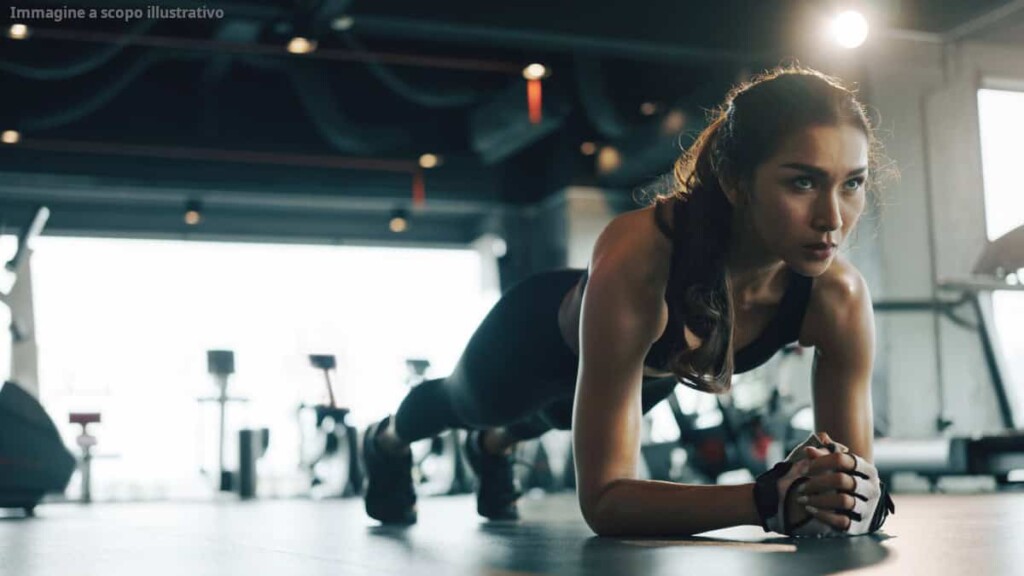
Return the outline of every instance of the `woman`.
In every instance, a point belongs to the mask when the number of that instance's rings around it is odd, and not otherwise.
[[[369,481],[365,505],[370,516],[385,522],[410,523],[416,520],[408,444],[451,427],[468,428],[467,455],[479,478],[478,512],[491,519],[517,518],[510,451],[516,441],[537,437],[549,428],[572,428],[579,502],[586,523],[599,535],[685,535],[748,523],[792,535],[833,536],[877,531],[892,505],[871,463],[873,422],[870,395],[874,334],[870,294],[858,270],[835,251],[853,230],[864,209],[876,142],[871,125],[854,94],[829,77],[807,69],[776,69],[732,90],[713,120],[676,164],[674,190],[648,207],[617,216],[598,237],[588,271],[555,271],[532,276],[507,292],[482,322],[451,376],[414,387],[394,416],[369,427],[363,445]],[[688,485],[637,479],[641,415],[670,394],[677,382],[710,393],[728,392],[733,374],[754,368],[793,340],[816,349],[813,383],[816,428],[829,431],[845,445],[817,435],[753,484],[726,486]]]

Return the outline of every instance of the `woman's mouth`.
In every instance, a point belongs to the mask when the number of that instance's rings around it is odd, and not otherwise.
[[[822,242],[812,244],[804,245],[804,249],[808,252],[813,259],[821,261],[829,259],[832,255],[835,248],[835,244]]]

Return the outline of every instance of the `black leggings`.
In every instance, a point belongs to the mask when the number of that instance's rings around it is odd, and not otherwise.
[[[395,429],[400,439],[410,442],[433,436],[449,428],[482,429],[504,426],[514,438],[526,439],[536,438],[552,428],[570,429],[578,362],[578,358],[564,342],[557,321],[560,304],[564,295],[579,279],[583,271],[570,269],[545,272],[533,275],[509,289],[494,306],[474,333],[451,375],[445,378],[428,380],[414,387],[402,402],[395,416]],[[672,392],[676,383],[675,378],[645,379],[642,391],[642,406],[645,413]]]

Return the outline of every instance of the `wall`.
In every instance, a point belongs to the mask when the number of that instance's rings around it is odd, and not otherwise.
[[[506,289],[516,282],[535,272],[563,267],[586,268],[589,262],[594,243],[606,224],[617,214],[638,207],[628,191],[610,190],[586,187],[569,187],[536,204],[522,209],[506,211],[500,230],[508,242],[508,255],[500,261],[502,288]]]
[[[898,163],[902,178],[891,187],[880,230],[882,266],[881,282],[871,285],[875,300],[947,298],[957,296],[939,287],[946,280],[966,277],[985,244],[984,198],[978,130],[976,91],[983,77],[991,75],[1024,79],[1024,47],[973,44],[944,45],[893,40],[878,43],[866,59],[873,63],[867,74],[868,102],[880,112],[888,155]],[[888,353],[879,379],[887,385],[888,414],[892,436],[922,438],[941,435],[938,418],[948,418],[952,423],[946,435],[996,432],[1004,428],[976,334],[932,313],[891,313],[878,316],[879,346]]]

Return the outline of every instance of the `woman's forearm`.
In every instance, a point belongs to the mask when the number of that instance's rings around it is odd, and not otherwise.
[[[591,528],[600,536],[685,536],[728,527],[743,525],[761,525],[754,500],[752,483],[736,485],[699,485],[643,480],[616,480],[604,490],[589,515]]]

